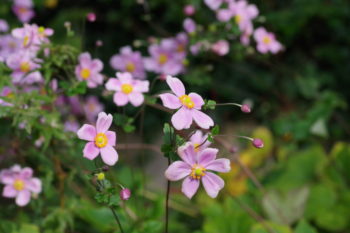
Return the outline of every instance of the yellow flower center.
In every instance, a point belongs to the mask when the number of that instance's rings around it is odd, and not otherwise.
[[[10,92],[6,95],[6,97],[11,99],[15,97],[14,93]]]
[[[192,97],[190,97],[187,95],[181,95],[183,96],[179,97],[180,102],[185,106],[190,109],[194,108],[194,104],[195,105],[191,98]]]
[[[23,46],[27,46],[29,42],[29,36],[25,36],[23,39]]]
[[[14,189],[17,189],[15,190],[20,191],[24,189],[24,182],[22,180],[18,179],[16,179],[13,184]]]
[[[268,44],[272,41],[271,40],[270,37],[266,36],[263,38],[263,43]]]
[[[105,174],[103,172],[99,172],[101,173],[96,174],[98,180],[104,180],[105,178]]]
[[[19,13],[23,14],[27,12],[28,11],[27,8],[23,7],[19,7],[18,9]]]
[[[122,85],[121,89],[123,93],[128,94],[132,92],[133,90],[133,86],[129,84],[122,84]]]
[[[132,73],[133,72],[135,71],[135,66],[132,62],[128,62],[126,65],[126,69],[127,71]]]
[[[86,80],[87,79],[89,78],[91,73],[89,69],[85,68],[83,68],[80,73],[81,77]]]
[[[38,33],[43,36],[45,36],[45,28],[42,26],[41,25],[38,29]]]
[[[194,148],[195,152],[199,152],[200,146],[202,144],[196,143],[194,143]]]
[[[20,70],[25,73],[29,72],[30,70],[30,66],[29,62],[21,62],[20,65]]]
[[[100,148],[105,147],[107,145],[108,141],[108,140],[107,136],[103,133],[99,133],[95,138],[95,145]]]
[[[198,180],[205,175],[205,173],[206,169],[199,165],[195,164],[194,164],[191,170],[192,170],[190,175],[193,179],[197,179]]]
[[[95,104],[90,103],[89,105],[88,103],[88,110],[91,112],[93,112],[96,108]]]
[[[234,18],[236,23],[238,24],[242,21],[242,17],[240,15],[236,15]]]
[[[160,54],[158,58],[158,60],[159,64],[163,65],[164,64],[168,61],[168,58],[166,54]]]

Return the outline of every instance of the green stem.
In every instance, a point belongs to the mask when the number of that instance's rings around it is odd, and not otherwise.
[[[169,204],[170,188],[170,182],[168,179],[167,184],[166,198],[165,205],[165,233],[168,233],[168,229],[169,215]],[[168,158],[168,167],[170,164],[170,158]]]
[[[124,233],[121,223],[117,214],[113,208],[114,207],[110,207],[111,210],[114,216],[114,217],[116,220],[120,229],[121,233]]]

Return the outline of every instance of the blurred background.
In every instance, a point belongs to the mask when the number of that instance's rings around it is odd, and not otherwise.
[[[253,47],[245,47],[236,41],[231,43],[229,55],[222,57],[211,54],[190,58],[186,73],[179,76],[189,89],[217,102],[246,102],[252,104],[254,110],[248,115],[230,107],[219,107],[210,113],[221,127],[221,134],[236,134],[262,138],[266,147],[258,150],[245,141],[229,138],[240,160],[240,165],[232,155],[232,171],[222,176],[227,183],[217,199],[210,199],[202,189],[191,202],[181,194],[180,182],[172,183],[170,205],[170,232],[221,233],[313,233],[350,232],[350,116],[347,104],[350,97],[350,2],[346,0],[250,0],[258,7],[260,14],[254,23],[255,27],[262,25],[274,33],[285,49],[276,55],[264,55],[257,53]],[[43,180],[44,191],[38,199],[25,208],[18,208],[8,199],[0,198],[0,232],[12,233],[109,232],[120,232],[109,209],[98,204],[94,199],[94,190],[87,179],[88,171],[93,165],[81,157],[83,142],[76,140],[73,134],[66,138],[68,147],[60,147],[60,143],[54,141],[46,149],[31,146],[37,135],[25,135],[12,129],[10,117],[0,118],[0,168],[10,167],[14,162],[30,165]],[[182,31],[183,9],[186,4],[193,4],[196,8],[196,13],[193,17],[197,23],[212,29],[213,34],[219,35],[220,31],[211,26],[217,21],[214,13],[200,0],[177,1],[157,0],[34,0],[35,17],[30,22],[53,28],[55,33],[50,40],[54,43],[71,45],[81,51],[87,51],[104,62],[104,73],[112,78],[115,73],[108,61],[121,47],[129,45],[147,55],[148,42],[155,38],[171,37]],[[121,209],[120,215],[127,232],[157,233],[163,231],[165,179],[162,175],[167,166],[166,158],[157,149],[148,151],[130,150],[121,150],[118,165],[107,173],[111,180],[117,180],[132,190],[133,196]],[[162,124],[170,119],[168,115],[147,107],[142,128],[139,121],[135,122],[136,130],[130,134],[125,134],[117,126],[118,142],[162,144]],[[22,26],[12,12],[10,1],[0,0],[0,18],[6,19],[12,28]],[[106,112],[118,112],[110,97],[104,94],[98,98],[104,103]],[[85,17],[88,12],[96,12],[96,22],[88,22]],[[74,35],[67,37],[65,22],[70,22]],[[165,83],[158,83],[155,87],[155,92],[167,89]],[[101,86],[85,95],[98,95],[104,90]],[[131,114],[138,112],[131,107],[123,110]],[[104,46],[96,47],[96,40],[101,40]],[[254,176],[242,169],[242,164],[252,172]],[[149,80],[157,76],[149,74]]]

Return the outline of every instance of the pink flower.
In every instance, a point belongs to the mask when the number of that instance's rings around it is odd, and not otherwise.
[[[35,15],[35,13],[32,8],[31,4],[22,4],[21,2],[17,1],[16,1],[12,8],[13,11],[18,18],[22,23],[26,23],[30,21]],[[29,2],[31,1],[27,1],[25,2]],[[18,2],[20,3],[15,3]],[[22,2],[24,2],[23,0]]]
[[[213,44],[211,48],[213,52],[220,56],[224,56],[224,55],[228,54],[230,48],[229,43],[225,40],[221,40],[217,41],[217,42]]]
[[[144,101],[144,97],[142,93],[145,93],[149,91],[149,81],[144,81],[133,79],[132,75],[127,72],[121,73],[117,72],[116,75],[119,78],[110,78],[105,86],[107,90],[116,91],[113,98],[114,102],[117,106],[124,106],[129,102],[136,107],[141,105]]]
[[[7,57],[8,57],[14,53],[17,53],[21,48],[21,42],[20,40],[13,37],[12,35],[8,34],[7,35],[1,36],[0,37],[0,56],[4,58],[5,61]]]
[[[131,191],[127,188],[123,188],[120,192],[120,196],[121,200],[125,200],[124,201],[128,200],[131,196]]]
[[[185,88],[182,82],[178,78],[174,78],[168,75],[166,81],[170,88],[174,94],[168,93],[163,94],[159,95],[162,101],[164,106],[171,109],[180,109],[172,116],[171,121],[175,129],[180,130],[189,128],[194,120],[197,124],[199,126],[204,129],[208,129],[215,124],[209,116],[204,113],[200,111],[202,106],[204,102],[201,96],[195,93],[189,93],[187,96],[185,93]]]
[[[221,5],[224,1],[225,0],[204,0],[205,4],[211,9],[213,10],[217,10]]]
[[[254,33],[254,39],[256,40],[257,44],[257,50],[261,53],[266,54],[264,53],[270,52],[274,54],[282,50],[282,45],[275,39],[275,35],[273,33],[269,32],[267,32],[265,28],[261,27],[260,27],[256,29]]]
[[[6,20],[2,19],[0,19],[0,32],[7,32],[9,30],[9,26]]]
[[[194,15],[196,10],[194,6],[189,4],[185,6],[183,10],[185,14],[185,15],[190,16]]]
[[[32,169],[28,167],[21,169],[21,166],[16,165],[9,169],[5,169],[0,172],[0,182],[5,185],[3,191],[2,196],[8,198],[15,198],[15,201],[18,206],[24,206],[28,204],[31,198],[31,194],[39,194],[42,190],[42,185],[40,179],[32,177],[33,173]]]
[[[92,12],[91,12],[87,14],[87,20],[90,22],[95,22],[96,20],[96,14]]]
[[[217,197],[218,193],[224,186],[224,181],[217,175],[209,171],[222,172],[229,172],[231,168],[230,165],[230,161],[227,159],[215,159],[219,149],[207,148],[197,153],[194,148],[193,144],[188,142],[185,145],[178,148],[178,154],[183,161],[177,161],[171,164],[165,172],[166,178],[171,181],[177,181],[181,179],[185,178],[182,184],[182,191],[190,200],[198,189],[201,181],[208,195],[213,198]]]
[[[146,78],[146,74],[144,70],[143,58],[142,57],[141,53],[137,51],[135,52],[132,51],[131,47],[127,46],[120,48],[120,53],[115,55],[111,57],[110,61],[110,65],[115,69],[119,71],[132,73],[131,74],[136,78],[144,79]]]
[[[93,122],[95,121],[98,114],[100,112],[104,110],[104,108],[103,104],[99,102],[98,98],[95,96],[88,96],[86,100],[85,104],[83,104],[83,107],[85,114],[86,117],[89,122]]]
[[[79,55],[79,65],[77,65],[75,69],[75,73],[78,79],[82,81],[87,81],[87,86],[90,88],[94,88],[103,83],[103,76],[99,73],[102,71],[103,67],[103,63],[98,59],[92,59],[89,53],[87,52],[86,52]]]
[[[76,119],[74,119],[73,117],[69,119],[64,123],[64,129],[66,132],[70,132],[77,133],[77,132],[79,129],[79,124]]]
[[[7,102],[1,98],[1,97],[5,97],[9,99],[13,97],[14,94],[12,89],[10,87],[6,86],[4,86],[0,92],[0,102],[0,106],[12,106],[12,104]]]
[[[100,153],[102,158],[102,159],[105,164],[112,166],[118,161],[118,156],[117,151],[113,148],[116,144],[116,133],[112,131],[107,131],[112,124],[113,118],[111,114],[107,114],[101,111],[98,116],[96,127],[88,124],[84,124],[77,132],[78,137],[83,140],[90,141],[86,145],[83,151],[83,156],[88,159],[91,160],[95,159]]]
[[[190,34],[195,32],[196,30],[196,23],[190,18],[186,18],[183,23],[183,26],[186,32]]]
[[[193,144],[194,148],[195,151],[197,152],[201,151],[206,148],[212,143],[207,140],[207,134],[203,135],[203,132],[201,130],[197,130],[190,138],[190,142]]]

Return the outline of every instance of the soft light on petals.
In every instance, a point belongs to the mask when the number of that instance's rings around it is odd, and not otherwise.
[[[106,113],[102,112],[100,114],[99,112],[97,123],[96,125],[97,133],[104,133],[108,130],[112,123],[113,119],[112,115],[110,114],[107,115]]]
[[[116,92],[113,97],[113,99],[114,103],[118,106],[125,106],[128,102],[128,96],[125,94],[121,92]]]
[[[182,186],[182,191],[190,200],[197,191],[199,187],[200,181],[196,179],[193,179],[189,177],[188,177],[183,181]]]
[[[196,152],[194,151],[194,147],[192,143],[188,142],[184,145],[179,147],[178,150],[178,154],[182,159],[182,160],[186,162],[187,164],[192,165],[196,163]]]
[[[90,142],[86,144],[83,151],[83,156],[88,159],[91,160],[95,159],[98,155],[100,151],[99,150],[96,146],[94,142]]]
[[[102,148],[101,149],[101,156],[104,163],[110,166],[113,166],[118,160],[118,156],[117,152],[112,146],[108,145]]]
[[[3,194],[2,192],[3,197],[10,198],[16,197],[16,196],[18,192],[18,191],[14,189],[12,185],[6,185],[3,190]]]
[[[23,168],[19,175],[21,175],[19,176],[23,179],[26,179],[31,178],[33,174],[33,170],[31,168],[25,167],[27,168]]]
[[[127,72],[117,72],[116,75],[122,84],[131,84],[131,83],[133,79],[131,74]]]
[[[128,95],[130,103],[136,107],[140,106],[144,101],[144,97],[143,94],[142,94],[138,92],[134,92],[132,93],[131,93]]]
[[[207,115],[199,110],[193,109],[191,112],[194,120],[197,124],[199,126],[204,129],[209,129],[212,125],[213,127],[214,123],[212,119]]]
[[[179,97],[180,97],[185,94],[185,88],[183,84],[178,78],[174,78],[168,75],[166,79],[166,81],[169,86],[174,93]]]
[[[207,148],[200,152],[199,151],[198,158],[198,163],[202,165],[204,167],[206,167],[206,165],[214,160],[215,160],[216,156],[218,152],[218,149],[212,148]]]
[[[19,192],[16,198],[16,204],[19,206],[24,206],[28,204],[30,200],[31,196],[31,195],[30,191],[26,190],[23,190]]]
[[[94,126],[88,124],[84,124],[78,131],[77,134],[79,139],[90,141],[94,141],[94,139],[97,133],[96,134],[96,130]]]
[[[204,101],[201,96],[196,93],[190,93],[189,96],[189,98],[190,96],[195,105],[194,107],[197,109],[202,109],[200,108],[204,105]]]
[[[206,175],[202,177],[202,182],[205,189],[208,195],[213,198],[216,198],[219,192],[224,186],[224,181],[218,176],[217,175],[210,172],[206,172]]]
[[[26,183],[26,188],[32,192],[35,193],[40,193],[42,189],[42,184],[40,180],[41,179],[35,178],[33,178],[27,182]]]
[[[230,165],[230,161],[229,159],[221,158],[223,159],[219,159],[212,161],[204,166],[207,170],[210,170],[218,172],[229,172],[231,169]]]
[[[172,125],[173,125],[175,129],[180,130],[189,128],[192,122],[192,117],[190,112],[185,107],[181,107],[175,114],[174,113],[171,119]]]
[[[181,107],[182,105],[180,101],[179,102],[179,97],[178,97],[174,95],[169,93],[164,93],[166,94],[160,94],[159,96],[161,99],[164,106],[170,109],[177,109]]]
[[[191,173],[191,166],[188,164],[184,162],[180,161],[175,161],[177,162],[172,163],[165,172],[165,175],[168,180],[172,181],[176,181],[181,179],[187,176]]]
[[[117,145],[116,144],[116,133],[113,131],[108,131],[104,134],[106,134],[108,141],[108,145],[113,146]]]

